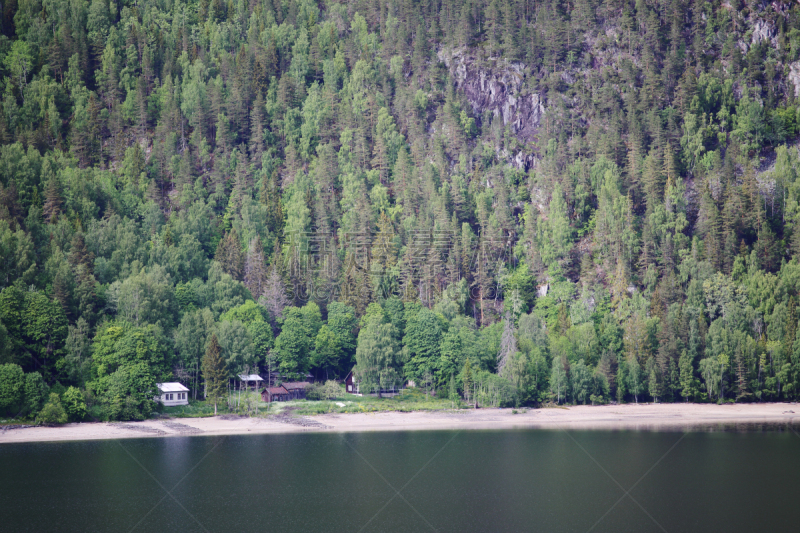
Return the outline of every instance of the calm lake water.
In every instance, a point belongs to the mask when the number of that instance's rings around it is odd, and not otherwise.
[[[800,520],[800,437],[791,431],[689,432],[508,430],[194,437],[0,445],[0,531],[204,531],[369,532],[594,531],[666,532],[697,531],[796,531]]]

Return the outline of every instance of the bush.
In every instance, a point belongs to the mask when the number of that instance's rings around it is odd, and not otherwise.
[[[317,401],[322,399],[321,390],[321,386],[315,384],[311,384],[306,390],[306,399],[310,400]]]
[[[0,413],[16,412],[22,402],[23,398],[25,379],[23,371],[19,365],[9,363],[0,365]]]
[[[321,385],[313,384],[307,389],[306,394],[307,399],[312,400],[330,400],[339,398],[342,394],[342,388],[339,383],[333,380],[328,380],[325,384]]]
[[[74,387],[70,386],[65,392],[63,396],[63,401],[66,412],[70,420],[75,421],[83,420],[86,416],[86,405],[83,395],[80,390]]]
[[[608,403],[608,401],[606,397],[602,395],[598,395],[592,394],[590,397],[590,401],[592,405],[604,405]]]
[[[142,412],[139,404],[136,399],[131,396],[122,397],[118,396],[111,399],[105,406],[105,415],[110,420],[128,421],[137,420],[144,420],[153,410],[146,410],[146,414]]]
[[[59,396],[51,392],[49,400],[45,405],[36,418],[37,422],[43,424],[63,424],[67,422],[67,415],[61,403]]]
[[[25,394],[25,407],[28,413],[32,416],[41,410],[48,397],[48,388],[44,380],[39,372],[32,372],[25,375],[25,384],[24,388]]]
[[[154,397],[157,391],[155,379],[144,362],[131,365],[123,366],[113,373],[104,377],[96,382],[98,401],[103,407],[105,414],[105,418],[112,420],[142,420],[148,417],[155,407]]]

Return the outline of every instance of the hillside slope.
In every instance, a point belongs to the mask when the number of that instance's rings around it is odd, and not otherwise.
[[[535,3],[529,0],[315,2],[306,0],[137,2],[20,0],[3,6],[0,133],[0,357],[6,390],[0,412],[36,414],[51,389],[100,417],[135,418],[148,413],[155,381],[179,379],[203,395],[202,358],[215,335],[230,374],[269,369],[291,376],[343,377],[355,366],[367,389],[407,381],[492,404],[565,402],[794,399],[800,382],[800,344],[796,344],[800,197],[797,177],[800,82],[800,6],[782,2],[590,1]]]

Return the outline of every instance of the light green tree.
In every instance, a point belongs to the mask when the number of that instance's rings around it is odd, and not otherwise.
[[[562,400],[566,400],[567,389],[568,385],[568,376],[564,365],[565,363],[561,358],[554,358],[553,360],[550,378],[550,391],[557,404],[561,404]]]
[[[84,397],[80,390],[71,386],[64,393],[62,399],[65,411],[70,420],[74,421],[78,421],[82,420],[86,417],[87,411]]]
[[[31,372],[25,375],[25,386],[24,390],[25,402],[25,408],[30,415],[33,415],[41,409],[47,399],[49,389],[44,380],[39,372]]]
[[[0,365],[0,411],[7,413],[19,408],[23,400],[24,395],[25,379],[21,366],[11,363]]]
[[[390,323],[384,323],[374,318],[359,332],[356,354],[356,362],[355,373],[360,383],[360,390],[367,392],[377,391],[379,395],[382,390],[393,388],[399,385],[400,377],[396,367],[399,353],[394,326]]]
[[[201,361],[205,352],[207,343],[215,325],[213,314],[208,308],[193,310],[184,314],[179,325],[175,330],[173,336],[179,363],[190,375],[193,383],[193,397],[197,397]]]
[[[68,420],[67,415],[61,403],[59,396],[55,393],[51,393],[49,399],[37,416],[36,419],[38,423],[50,425],[57,424],[65,424]]]
[[[708,394],[709,399],[711,399],[715,396],[721,395],[720,387],[722,372],[722,366],[718,358],[712,357],[706,357],[699,362],[699,371],[705,383],[706,390]]]

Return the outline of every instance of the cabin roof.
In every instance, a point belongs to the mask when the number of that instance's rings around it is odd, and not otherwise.
[[[179,382],[168,382],[166,383],[157,383],[158,389],[162,392],[187,392],[190,390]]]
[[[239,377],[239,379],[243,381],[263,381],[263,377],[262,379],[259,375],[251,374],[241,374],[237,376]]]
[[[285,388],[281,386],[282,387],[273,387],[264,389],[264,391],[269,393],[273,395],[278,394],[288,394],[288,392]]]

